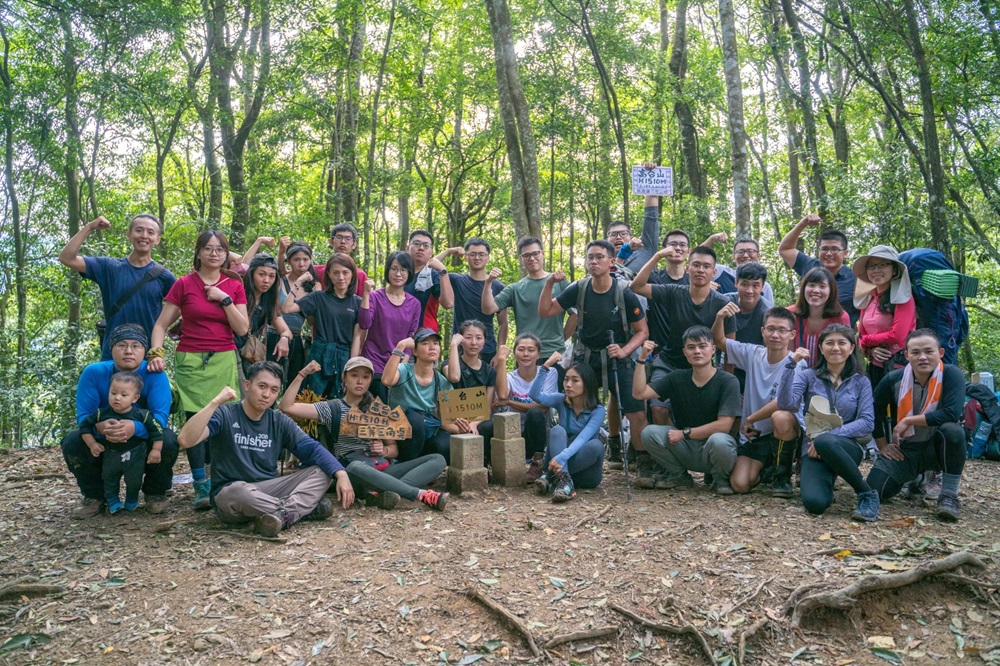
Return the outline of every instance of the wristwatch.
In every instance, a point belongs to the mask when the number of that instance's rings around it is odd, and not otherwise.
[[[220,302],[221,307],[225,308],[226,307],[233,304],[233,301],[231,297],[227,296]]]
[[[448,271],[445,267],[438,272],[439,275],[447,275],[448,273]]]
[[[685,439],[689,439],[691,436],[692,429],[690,428],[686,428],[682,430],[682,433],[685,438]]]

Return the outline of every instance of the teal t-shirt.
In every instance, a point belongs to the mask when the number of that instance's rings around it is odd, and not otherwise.
[[[564,314],[546,318],[540,317],[538,311],[539,299],[548,277],[533,279],[526,277],[505,287],[495,298],[495,303],[500,310],[513,308],[517,333],[530,332],[535,333],[542,342],[540,359],[547,359],[554,352],[564,353],[565,347],[563,334]],[[553,285],[552,296],[557,297],[569,284],[565,280]]]
[[[421,386],[416,380],[413,363],[401,363],[398,368],[399,380],[396,385],[389,388],[388,397],[390,406],[394,407],[399,406],[405,409],[415,409],[428,414],[438,415],[436,396],[438,392],[453,389],[449,381],[439,372],[435,371],[436,391],[434,382],[426,386]]]

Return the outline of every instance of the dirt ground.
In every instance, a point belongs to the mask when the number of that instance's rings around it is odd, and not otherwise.
[[[443,514],[404,501],[392,513],[364,507],[341,511],[325,523],[303,523],[284,533],[285,543],[259,541],[244,531],[224,532],[212,515],[191,512],[191,486],[177,486],[168,515],[102,515],[82,522],[68,519],[79,493],[56,450],[0,451],[0,662],[23,664],[482,664],[503,662],[709,664],[708,649],[718,664],[911,664],[1000,663],[1000,608],[997,554],[1000,550],[1000,518],[996,516],[1000,466],[970,461],[962,488],[963,516],[958,524],[943,524],[920,502],[896,500],[884,506],[880,522],[866,526],[849,522],[854,493],[842,486],[827,516],[808,517],[797,500],[776,500],[761,490],[745,497],[718,498],[701,486],[680,492],[638,491],[626,504],[623,472],[609,472],[600,490],[581,491],[575,501],[557,506],[527,489],[495,489],[455,498]],[[975,554],[986,566],[959,570],[967,579],[930,577],[898,589],[861,595],[851,609],[818,609],[806,614],[797,628],[784,607],[795,587],[816,583],[798,597],[846,586],[864,576],[892,576],[963,550]],[[514,615],[536,642],[540,656],[534,658],[524,636],[494,610],[465,594],[471,587]],[[654,623],[689,628],[686,635],[649,629],[615,610],[618,606]],[[547,646],[568,633],[600,629],[602,635]],[[153,528],[170,519],[185,519],[163,533]],[[49,586],[10,592],[12,583]]]

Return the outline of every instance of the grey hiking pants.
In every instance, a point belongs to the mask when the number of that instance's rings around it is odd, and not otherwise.
[[[239,524],[248,522],[261,515],[273,513],[280,509],[285,509],[292,523],[297,522],[312,511],[323,497],[332,480],[319,466],[312,466],[292,474],[254,483],[238,481],[225,486],[214,496],[215,514],[222,522]]]
[[[444,457],[439,454],[430,454],[404,462],[394,463],[381,472],[361,461],[351,462],[346,469],[358,496],[366,490],[395,492],[403,498],[414,501],[418,498],[419,490],[437,478],[446,467]]]
[[[684,439],[676,444],[669,444],[667,432],[677,429],[671,426],[647,425],[642,432],[642,440],[647,452],[671,476],[678,476],[690,471],[710,473],[717,479],[728,479],[737,459],[737,448],[735,439],[727,433],[715,433],[706,440]]]

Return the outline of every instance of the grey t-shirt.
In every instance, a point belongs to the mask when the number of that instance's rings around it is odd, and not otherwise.
[[[526,276],[520,280],[505,287],[494,299],[499,310],[513,307],[517,332],[534,332],[541,341],[541,359],[547,359],[555,351],[565,352],[565,341],[563,336],[564,314],[543,318],[538,313],[539,302],[547,277],[532,279]],[[552,295],[555,299],[568,285],[568,281],[553,284]]]

